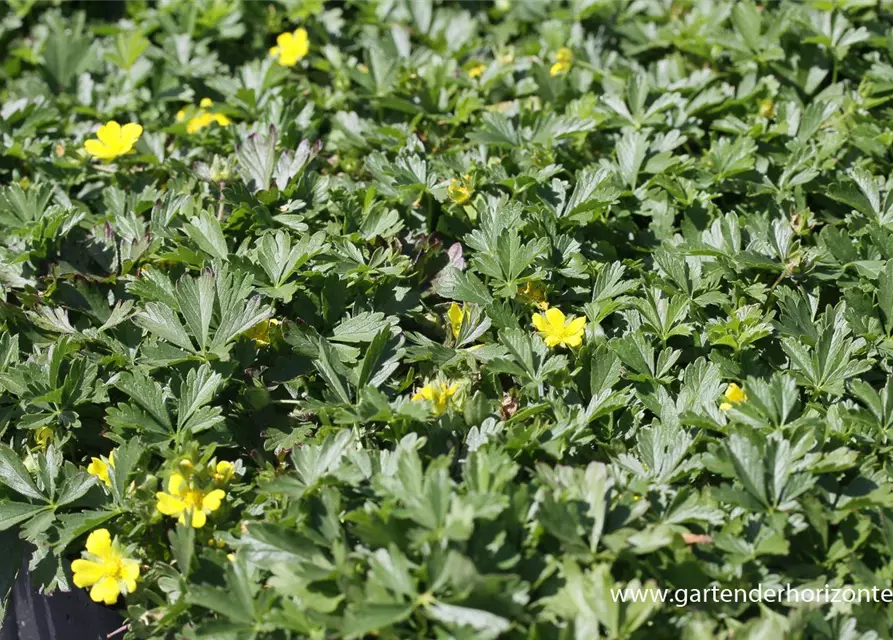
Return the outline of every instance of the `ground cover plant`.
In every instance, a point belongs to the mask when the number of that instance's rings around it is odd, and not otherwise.
[[[0,593],[4,598],[23,561],[45,591],[81,589],[127,618],[126,638],[688,638],[890,638],[893,620],[887,603],[616,602],[611,588],[890,587],[893,580],[893,484],[890,461],[893,414],[893,199],[891,189],[893,7],[873,0],[751,3],[716,0],[500,0],[494,3],[201,1],[47,4],[17,0],[0,7],[3,42],[0,183]]]

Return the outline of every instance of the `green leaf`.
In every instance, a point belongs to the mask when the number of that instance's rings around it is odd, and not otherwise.
[[[195,529],[190,526],[178,524],[176,527],[168,531],[168,539],[170,543],[172,555],[176,561],[179,572],[184,576],[188,576],[190,573],[195,547]]]
[[[371,342],[390,322],[385,320],[384,314],[379,312],[364,312],[352,317],[347,317],[334,327],[331,340],[349,343],[364,343]]]
[[[276,158],[275,149],[277,141],[277,130],[272,125],[266,135],[255,133],[251,134],[236,147],[236,155],[241,176],[246,185],[254,193],[270,189]]]
[[[251,580],[246,566],[237,560],[227,564],[225,568],[226,582],[226,589],[192,586],[186,597],[189,602],[212,610],[235,622],[239,622],[245,624],[258,622],[255,598],[259,589],[258,585]]]
[[[126,70],[130,70],[138,59],[146,50],[150,45],[150,41],[139,33],[128,32],[118,34],[115,40],[116,48],[114,52],[106,53],[105,58],[114,64]]]
[[[82,511],[77,513],[64,514],[57,516],[60,524],[57,540],[54,547],[60,555],[78,537],[98,527],[118,514],[114,511],[98,509]]]
[[[413,605],[381,603],[366,603],[346,612],[342,630],[345,637],[350,638],[361,638],[375,632],[384,630],[409,618],[414,609]]]
[[[43,510],[49,508],[45,506],[8,501],[0,503],[0,531],[5,531]]]
[[[511,627],[508,620],[500,616],[484,610],[448,604],[440,602],[436,602],[425,608],[429,615],[434,619],[446,624],[469,627],[479,634],[479,638],[494,638],[505,632]]]
[[[635,189],[640,168],[644,160],[648,145],[647,135],[639,131],[630,130],[625,133],[618,142],[616,148],[617,160],[621,177],[630,189]]]
[[[229,253],[225,238],[220,224],[215,216],[206,210],[201,210],[197,216],[191,218],[189,223],[184,226],[185,231],[197,246],[214,258],[224,261],[228,259]]]
[[[191,352],[195,349],[185,329],[174,311],[169,307],[161,303],[153,303],[146,304],[145,311],[137,313],[134,317],[134,321],[137,325],[171,343]]]
[[[314,557],[322,557],[321,551],[314,546],[311,541],[297,532],[274,524],[258,523],[249,523],[239,542],[240,553],[250,562],[272,570],[278,565],[299,563],[308,561]]]
[[[198,412],[212,400],[222,382],[222,375],[212,372],[210,366],[206,364],[196,369],[192,369],[188,372],[186,380],[181,384],[177,420],[177,431],[187,430],[195,432],[205,429],[222,420],[222,416],[218,418],[219,408],[214,408],[214,416]]]
[[[462,271],[448,265],[439,275],[434,284],[435,290],[439,296],[450,299],[487,306],[493,301],[492,296],[487,288],[474,274]]]
[[[26,497],[45,502],[48,500],[38,487],[14,450],[6,445],[0,444],[0,483]]]

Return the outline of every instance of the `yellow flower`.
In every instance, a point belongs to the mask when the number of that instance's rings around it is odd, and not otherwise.
[[[465,315],[463,307],[461,307],[455,302],[453,302],[450,307],[447,314],[451,327],[454,338],[458,337],[464,316]]]
[[[459,389],[459,385],[456,383],[449,384],[443,383],[430,382],[419,390],[412,398],[412,401],[427,401],[432,404],[436,415],[441,415],[446,411],[449,405],[451,396],[454,396]]]
[[[214,480],[219,483],[226,483],[234,476],[234,466],[231,462],[225,461],[219,461],[216,465],[213,475]]]
[[[97,477],[107,486],[111,486],[109,474],[109,468],[114,469],[114,450],[110,454],[107,462],[101,458],[91,457],[91,462],[86,469],[88,473]]]
[[[725,391],[723,395],[726,401],[720,404],[720,410],[727,411],[731,409],[734,404],[739,404],[744,402],[747,400],[747,396],[743,389],[735,383],[730,383]]]
[[[542,287],[529,280],[519,292],[522,297],[535,304],[539,309],[544,310],[549,309],[549,304],[546,300],[544,291]]]
[[[470,185],[471,179],[470,175],[466,174],[461,182],[455,178],[450,180],[450,184],[447,190],[448,195],[454,203],[461,205],[467,202],[471,197],[472,193],[472,189]]]
[[[568,48],[562,46],[556,54],[554,63],[550,69],[550,76],[554,77],[568,73],[571,68],[574,56],[573,52]]]
[[[96,133],[97,139],[86,140],[83,148],[91,155],[100,159],[108,161],[122,155],[129,153],[142,134],[144,127],[135,123],[128,123],[122,126],[114,121],[110,121],[100,127]]]
[[[290,67],[296,65],[298,61],[305,57],[309,51],[309,41],[307,31],[302,28],[298,28],[293,33],[287,32],[280,34],[277,38],[277,46],[273,47],[269,50],[270,55],[277,58],[280,65]]]
[[[573,316],[567,317],[558,308],[548,308],[543,314],[533,314],[532,323],[544,339],[547,346],[551,348],[558,346],[564,346],[575,347],[581,345],[585,327],[587,322],[585,317],[574,318]]]
[[[86,542],[86,551],[82,552],[83,558],[73,561],[71,567],[75,585],[80,588],[91,587],[90,596],[95,603],[103,602],[108,605],[116,604],[119,595],[131,593],[136,590],[136,583],[139,577],[139,561],[126,557],[120,548],[117,538],[113,541],[107,529],[98,529],[91,532]]]
[[[224,127],[229,126],[232,122],[228,117],[222,114],[206,110],[213,106],[213,101],[209,98],[203,98],[200,103],[200,109],[187,121],[186,128],[188,133],[192,134],[214,123]],[[178,122],[185,121],[187,113],[185,109],[181,109],[176,116]]]
[[[37,429],[34,436],[37,443],[41,450],[45,451],[47,447],[53,440],[55,435],[54,430],[50,427],[44,426]]]
[[[184,477],[178,473],[173,473],[169,480],[167,493],[161,492],[156,493],[157,503],[157,510],[163,514],[178,517],[179,524],[187,524],[187,514],[191,513],[190,525],[194,528],[200,528],[204,526],[207,520],[207,514],[215,511],[220,508],[222,501],[226,495],[222,489],[216,489],[206,493],[200,489],[188,483]]]
[[[482,64],[478,64],[468,69],[468,76],[473,79],[480,78],[478,77],[482,76],[486,69],[486,65]]]
[[[266,346],[270,344],[270,327],[281,325],[280,321],[275,319],[269,319],[261,322],[243,333],[244,335],[249,338],[254,340],[257,346]]]

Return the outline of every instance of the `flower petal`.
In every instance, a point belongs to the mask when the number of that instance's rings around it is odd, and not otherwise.
[[[93,601],[98,603],[103,602],[108,605],[116,604],[120,591],[117,581],[109,576],[105,576],[92,587],[90,592],[90,596]]]
[[[192,515],[191,526],[194,528],[202,528],[206,523],[207,517],[203,510],[199,509],[194,509]]]
[[[309,40],[307,30],[300,28],[295,30],[292,45],[295,54],[298,59],[303,58],[309,51]]]
[[[101,558],[107,558],[111,553],[111,547],[112,543],[110,533],[106,528],[93,530],[88,537],[86,543],[86,548],[87,552]]]
[[[109,121],[104,125],[99,127],[97,131],[97,138],[107,146],[110,147],[114,147],[120,143],[122,130],[120,124],[115,121]]]
[[[91,586],[100,580],[105,574],[103,566],[97,563],[83,559],[77,559],[72,562],[71,567],[73,574],[73,580],[75,585],[80,588]]]
[[[91,457],[91,462],[86,469],[88,473],[99,478],[103,482],[109,486],[110,483],[108,467],[102,459],[95,457]]]
[[[219,461],[216,466],[216,473],[223,475],[231,475],[234,471],[234,467],[232,463],[228,461]]]
[[[424,400],[433,401],[435,394],[435,390],[432,384],[428,384],[421,388],[417,392],[412,399],[414,401],[419,401]]]
[[[128,592],[131,593],[136,590],[136,583],[139,577],[140,568],[138,560],[130,559],[122,560],[121,567],[121,578],[125,583]]]
[[[216,489],[205,495],[202,501],[202,509],[213,512],[220,508],[221,502],[225,497],[225,492],[220,489]]]
[[[84,147],[89,154],[100,159],[108,159],[112,158],[116,155],[110,152],[109,148],[102,142],[96,139],[90,139],[85,142]]]
[[[127,146],[132,147],[137,141],[143,133],[143,127],[136,123],[128,123],[123,126],[121,133],[122,142]]]
[[[545,317],[549,324],[556,328],[564,325],[566,317],[564,313],[555,307],[553,307],[545,311]]]
[[[532,322],[535,328],[544,333],[547,329],[547,322],[545,316],[542,314],[534,314],[532,317]]]
[[[585,316],[581,316],[570,321],[567,326],[567,332],[570,334],[575,334],[583,332],[587,323],[587,320]]]
[[[174,473],[169,477],[168,487],[168,491],[171,495],[179,497],[183,495],[181,490],[185,489],[185,479],[180,473]]]
[[[454,337],[458,337],[461,328],[464,312],[462,308],[455,302],[453,302],[450,307],[447,314],[448,318],[449,319]]]
[[[565,345],[572,347],[581,346],[583,333],[578,333],[578,334],[566,336],[563,341]]]
[[[177,497],[161,492],[156,493],[157,503],[156,507],[159,512],[165,515],[170,515],[172,516],[181,514],[187,507],[186,503]]]

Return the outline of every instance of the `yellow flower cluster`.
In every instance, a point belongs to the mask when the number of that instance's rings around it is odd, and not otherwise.
[[[176,118],[178,122],[182,122],[186,119],[186,128],[188,133],[192,134],[214,123],[224,127],[229,126],[232,122],[228,117],[223,114],[208,110],[213,107],[213,101],[209,98],[205,98],[200,101],[199,109],[187,118],[188,114],[186,109],[182,109],[177,113]]]
[[[115,465],[114,458],[114,451],[112,451],[107,459],[103,458],[91,457],[91,461],[87,468],[88,473],[98,478],[106,485],[110,487],[111,485],[109,469],[114,469]]]
[[[566,47],[561,47],[555,55],[555,61],[550,69],[550,76],[555,77],[561,75],[567,74],[571,69],[574,57],[573,51]]]
[[[430,382],[424,386],[412,397],[412,401],[416,402],[421,401],[426,401],[432,404],[435,415],[439,416],[446,412],[451,402],[451,398],[459,391],[459,383]]]
[[[546,301],[545,292],[542,286],[529,280],[519,291],[520,296],[527,301],[532,303],[540,309],[544,311],[549,308],[549,303]]]
[[[448,195],[455,204],[462,205],[469,201],[473,192],[471,181],[471,175],[465,174],[461,181],[455,178],[451,179],[450,184],[447,190]]]
[[[287,32],[280,34],[277,38],[277,46],[272,47],[269,51],[270,55],[276,58],[281,66],[291,67],[295,65],[309,53],[309,40],[307,31],[301,27],[292,32]]]
[[[119,596],[134,592],[140,571],[139,562],[126,556],[117,539],[112,540],[109,530],[102,528],[93,531],[88,537],[85,550],[82,554],[82,558],[73,561],[71,566],[74,584],[80,588],[90,587],[90,597],[94,602],[112,605],[116,603]]]
[[[208,515],[219,509],[226,494],[222,489],[204,486],[195,475],[174,472],[169,478],[167,492],[156,492],[156,508],[160,513],[177,518],[179,523],[184,525],[188,523],[192,528],[201,528],[206,524]],[[221,485],[231,480],[234,470],[231,462],[221,461],[213,465],[212,477],[216,484]],[[184,472],[192,467],[191,463],[181,466]]]
[[[735,383],[730,383],[723,394],[725,401],[720,404],[720,410],[727,411],[731,409],[736,404],[740,404],[746,402],[747,396],[743,389]]]
[[[48,445],[52,443],[55,437],[55,432],[51,427],[43,426],[36,429],[34,436],[36,442],[42,451],[45,451]]]
[[[85,151],[92,156],[102,160],[108,161],[131,152],[134,146],[143,133],[143,127],[135,123],[128,123],[122,126],[117,121],[109,121],[104,125],[100,126],[96,134],[96,139],[87,140],[84,145]]]
[[[468,70],[468,76],[473,79],[476,79],[482,76],[486,69],[486,65],[481,63],[473,66]]]
[[[551,348],[562,346],[576,347],[581,344],[587,322],[585,317],[574,318],[573,316],[568,317],[557,308],[553,307],[540,314],[534,314],[532,320],[533,324],[545,341],[546,345]]]
[[[259,323],[244,333],[245,336],[255,341],[256,346],[266,346],[270,345],[271,341],[270,333],[271,327],[277,326],[281,324],[279,320],[275,319],[268,319]]]

